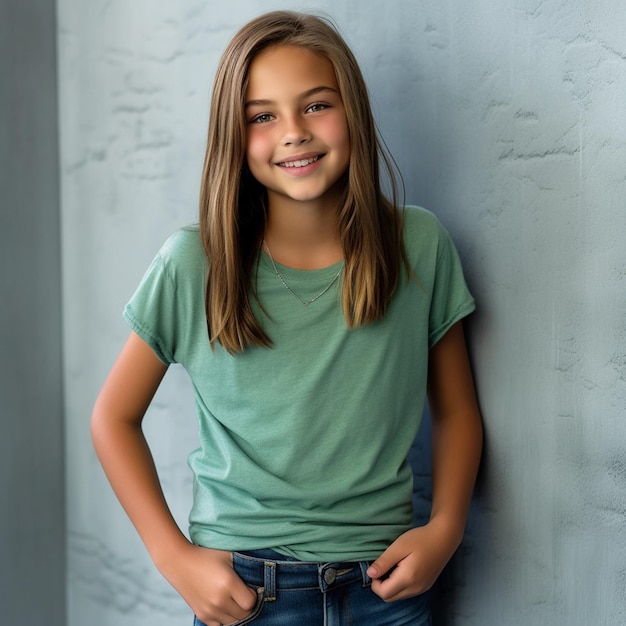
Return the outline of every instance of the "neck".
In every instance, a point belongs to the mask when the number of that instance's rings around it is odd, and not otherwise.
[[[319,269],[336,263],[344,257],[339,234],[335,207],[321,206],[303,206],[300,202],[296,207],[292,202],[270,202],[264,237],[272,252],[274,259],[281,264],[300,269]]]

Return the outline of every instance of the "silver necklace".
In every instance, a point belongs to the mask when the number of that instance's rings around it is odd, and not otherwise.
[[[264,239],[263,244],[266,249],[276,275],[282,284],[287,290],[290,293],[305,307],[313,303],[327,292],[337,280],[343,270],[343,263],[338,271],[327,286],[310,300],[305,300],[300,297],[288,284],[280,273],[275,262],[268,244]]]

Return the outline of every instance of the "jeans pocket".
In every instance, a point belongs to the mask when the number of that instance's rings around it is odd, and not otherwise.
[[[241,626],[245,625],[250,624],[259,617],[262,611],[264,604],[264,590],[263,586],[258,588],[254,589],[257,594],[257,599],[256,604],[254,608],[250,614],[243,619],[239,621],[226,625],[229,626]]]
[[[257,594],[257,600],[254,608],[250,614],[241,620],[223,626],[240,626],[252,623],[261,613],[264,603],[264,588],[253,588]],[[194,616],[194,626],[205,626],[207,625],[196,616]]]

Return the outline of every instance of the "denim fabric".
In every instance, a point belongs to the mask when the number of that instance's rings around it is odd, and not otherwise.
[[[426,595],[386,604],[370,590],[371,579],[366,574],[369,562],[323,563],[303,563],[269,550],[260,550],[255,552],[233,553],[233,566],[238,575],[252,588],[262,588],[257,605],[250,615],[235,625],[270,626],[428,626],[432,624]],[[203,622],[195,618],[194,626],[204,626]]]

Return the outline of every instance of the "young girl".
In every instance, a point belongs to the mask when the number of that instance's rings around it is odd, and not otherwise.
[[[255,19],[238,32],[223,55],[215,80],[201,195],[199,227],[181,229],[164,244],[124,312],[132,331],[97,400],[92,419],[93,440],[109,480],[158,568],[196,613],[195,624],[322,625],[430,624],[425,592],[429,589],[461,541],[481,449],[482,429],[460,320],[474,309],[453,244],[431,213],[414,207],[399,209],[382,195],[379,179],[380,149],[362,75],[349,49],[333,27],[321,18],[277,11]],[[202,446],[189,456],[194,476],[194,499],[188,541],[170,515],[141,426],[143,416],[170,363],[182,363],[194,384]],[[412,473],[406,457],[418,429],[426,389],[433,419],[433,498],[430,522],[412,530]]]

